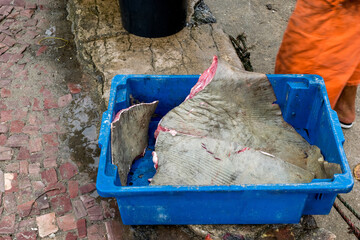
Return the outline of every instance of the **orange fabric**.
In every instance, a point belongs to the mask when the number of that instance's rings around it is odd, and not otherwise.
[[[331,105],[334,107],[344,87],[348,85],[356,85],[360,84],[360,0],[298,0],[294,11],[289,20],[288,26],[284,34],[283,40],[276,60],[275,73],[280,74],[317,74],[323,77],[324,79]]]

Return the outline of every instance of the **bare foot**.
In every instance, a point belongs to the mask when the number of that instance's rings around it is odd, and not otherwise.
[[[349,124],[355,121],[356,112],[355,111],[355,102],[357,90],[357,86],[346,86],[343,90],[334,108],[338,115],[339,121],[344,123]]]

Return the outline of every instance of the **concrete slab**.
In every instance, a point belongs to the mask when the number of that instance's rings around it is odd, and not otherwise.
[[[75,41],[78,49],[80,61],[84,63],[88,70],[101,72],[104,78],[103,92],[103,96],[106,100],[109,95],[109,91],[111,84],[111,79],[118,74],[200,74],[211,65],[212,55],[216,55],[233,65],[242,68],[242,64],[234,51],[231,43],[227,35],[216,24],[212,25],[202,25],[190,28],[187,27],[175,35],[163,38],[152,38],[154,39],[140,37],[130,34],[122,27],[121,22],[120,9],[116,0],[103,1],[89,0],[85,1],[75,0],[70,2],[68,9],[70,14],[69,17],[73,23],[73,30],[75,34]],[[189,5],[190,7],[195,3],[192,0]]]
[[[267,73],[268,74],[273,73],[274,69],[275,58],[281,42],[284,30],[286,29],[288,19],[295,6],[296,0],[270,0],[266,1],[256,0],[229,0],[225,1],[209,0],[205,0],[205,2],[210,8],[216,18],[218,23],[224,30],[224,32],[235,37],[243,32],[247,37],[248,47],[251,55],[250,58],[252,64],[255,72]]]

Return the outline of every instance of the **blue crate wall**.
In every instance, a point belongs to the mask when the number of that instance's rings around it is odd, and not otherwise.
[[[99,143],[101,151],[97,182],[97,190],[102,197],[115,197],[118,202],[119,208],[124,224],[251,224],[274,223],[298,223],[302,214],[327,214],[330,210],[337,193],[346,193],[352,189],[353,181],[342,145],[344,140],[340,126],[335,112],[330,109],[324,84],[319,76],[309,75],[267,75],[272,84],[285,120],[292,124],[299,133],[311,143],[316,144],[320,147],[327,160],[340,163],[343,173],[335,175],[333,179],[315,179],[309,184],[279,184],[257,185],[217,186],[121,186],[116,166],[111,164],[110,133],[110,123],[117,111],[128,106],[130,93],[134,98],[147,102],[160,99],[158,110],[159,118],[171,109],[182,102],[198,79],[198,75],[183,76],[129,75],[118,75],[113,79],[108,110],[104,113],[100,132]],[[154,123],[153,130],[156,125],[156,119]]]

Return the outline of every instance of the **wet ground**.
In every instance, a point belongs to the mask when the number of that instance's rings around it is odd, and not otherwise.
[[[94,74],[85,73],[78,62],[70,24],[67,20],[66,1],[43,1],[1,0],[0,5],[0,86],[1,90],[0,109],[1,122],[0,127],[0,239],[35,239],[39,238],[72,239],[80,238],[95,239],[104,239],[108,236],[113,239],[119,239],[117,216],[118,210],[114,199],[100,199],[95,190],[95,179],[99,151],[97,145],[97,140],[101,119],[105,106],[98,90],[100,77]]]

